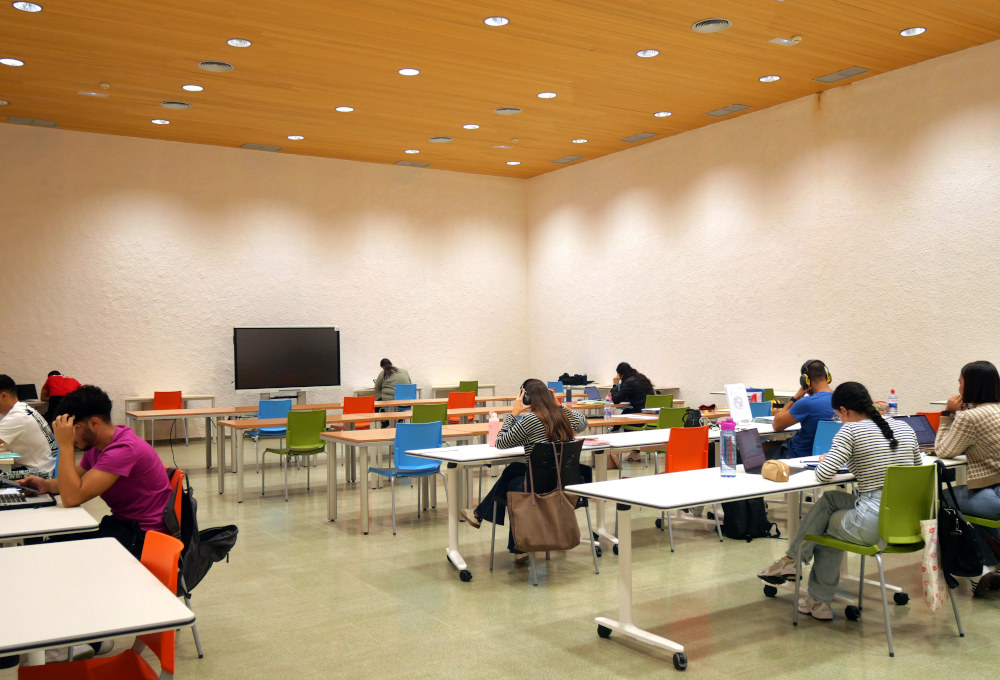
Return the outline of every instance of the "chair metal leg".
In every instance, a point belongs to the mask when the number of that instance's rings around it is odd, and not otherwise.
[[[863,591],[865,580],[865,556],[861,554],[860,559],[859,588],[858,593],[858,607],[859,611],[863,609]]]
[[[193,609],[191,605],[191,595],[187,588],[182,572],[179,576],[179,582],[183,595],[182,595],[184,604],[189,610],[193,612]],[[191,628],[196,646],[198,658],[202,658],[204,656],[196,624],[192,624]]]
[[[589,504],[584,506],[588,532],[587,536],[591,549],[595,570],[595,574],[599,574],[599,569],[597,559],[597,548],[595,544],[599,542],[594,540],[594,535],[592,529],[591,520],[589,512]]]
[[[305,463],[307,471],[307,491],[311,490],[310,489],[310,471],[309,454],[305,458]]]
[[[289,456],[281,456],[282,463],[284,470],[284,492],[285,502],[289,501],[288,500],[288,460]]]
[[[534,552],[530,552],[529,555],[530,577],[530,584],[537,587],[538,583],[536,561]]]
[[[887,596],[883,562],[881,554],[875,554],[878,566],[883,609],[887,638],[888,642],[889,656],[894,658],[894,650]],[[863,582],[863,574],[861,579]]]
[[[965,636],[960,617],[954,593],[954,589],[948,588],[948,590],[960,638]]]
[[[266,451],[262,453],[261,462],[261,466],[260,470],[261,476],[261,495],[264,496],[265,492],[265,473],[266,455]]]
[[[424,477],[417,480],[415,485],[416,489],[417,499],[417,514],[418,520],[421,516],[421,489],[423,485],[427,478]]]
[[[675,552],[673,535],[672,528],[672,512],[667,512],[667,522],[669,541],[670,548],[671,552]]]
[[[802,560],[801,556],[804,540],[799,546],[796,557],[796,573],[794,590],[793,609],[793,626],[797,626],[799,615],[798,606],[798,602],[800,598],[800,591],[802,571]]]
[[[491,538],[490,567],[490,571],[493,571],[494,565],[495,543],[496,526],[497,502],[498,501],[494,500],[493,507]]]
[[[718,509],[716,504],[713,504],[713,513],[715,521],[717,534],[720,542],[723,542],[723,535],[721,530],[721,526],[719,520],[719,514]]]
[[[394,484],[395,476],[390,476],[390,487],[392,510],[392,515],[393,535],[396,536],[396,519],[395,488]]]

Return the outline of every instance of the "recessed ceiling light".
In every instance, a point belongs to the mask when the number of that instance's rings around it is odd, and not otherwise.
[[[579,139],[574,139],[573,138],[572,143],[577,144],[587,143],[589,139],[583,138],[577,138]]]
[[[767,75],[759,78],[759,81],[763,83],[767,83],[776,82],[782,78],[778,75]]]
[[[183,90],[191,92],[199,92],[203,91],[204,87],[199,85],[193,84],[187,84],[182,86]]]
[[[900,31],[900,35],[904,37],[909,37],[916,36],[922,34],[927,30],[923,27],[912,27]]]
[[[790,38],[776,37],[769,40],[770,43],[782,46],[794,46],[798,44],[802,41],[802,35],[794,35]]]
[[[465,129],[472,130],[479,129],[481,125],[475,124],[465,124],[461,126]]]
[[[494,148],[503,149],[508,149],[512,147],[509,145],[499,144],[495,144],[491,146]]]
[[[643,49],[636,52],[636,56],[643,58],[650,58],[659,55],[659,50],[653,49]]]
[[[109,95],[106,93],[100,92],[86,91],[78,91],[78,95],[85,96],[95,97],[100,98],[107,98]]]
[[[507,25],[509,23],[509,19],[505,17],[499,16],[491,16],[493,17],[488,17],[483,20],[485,24],[489,26],[496,27]]]
[[[668,117],[672,115],[672,112],[668,111],[661,111],[653,113],[654,117],[662,118],[664,117]]]
[[[250,40],[239,38],[233,38],[228,40],[227,39],[227,44],[234,47],[243,48],[251,46],[253,44]]]
[[[334,109],[339,112],[353,112],[355,108],[348,106],[339,106]]]
[[[152,118],[151,123],[159,125],[169,125],[171,121],[164,119],[153,119]]]
[[[512,166],[520,165],[520,161],[507,161],[506,164]]]
[[[5,99],[0,99],[0,106],[4,106],[9,105],[9,101]]]
[[[403,68],[398,70],[398,74],[405,76],[415,76],[420,73],[419,69],[411,68]]]
[[[421,150],[417,149],[407,149],[403,151],[408,154],[419,154]]]
[[[15,9],[26,12],[33,13],[39,12],[43,9],[41,5],[31,2],[25,2],[19,1],[17,2],[13,2],[12,5]]]
[[[537,94],[537,98],[546,99],[551,99],[557,97],[557,93],[553,92],[541,92]]]
[[[299,141],[304,139],[304,136],[300,135],[289,135],[288,134],[287,139],[295,141]]]
[[[18,59],[12,58],[0,58],[0,64],[8,66],[16,67],[23,66],[24,62]]]

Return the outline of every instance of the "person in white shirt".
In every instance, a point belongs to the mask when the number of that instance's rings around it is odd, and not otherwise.
[[[21,455],[16,467],[42,471],[47,474],[51,474],[54,468],[58,446],[51,430],[42,415],[25,403],[18,401],[16,383],[9,376],[0,374],[0,441],[10,450]]]

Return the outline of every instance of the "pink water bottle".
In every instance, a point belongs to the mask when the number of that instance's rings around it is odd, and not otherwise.
[[[495,447],[496,439],[501,428],[501,424],[495,411],[491,411],[489,415],[488,428],[488,447]]]
[[[720,422],[720,472],[722,477],[735,477],[737,461],[735,443],[735,435],[736,423],[730,417]]]

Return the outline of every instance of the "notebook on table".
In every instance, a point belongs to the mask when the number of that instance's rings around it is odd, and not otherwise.
[[[17,481],[4,478],[0,478],[0,511],[7,510],[53,506],[56,502],[55,498],[47,493],[39,493],[32,487],[24,485]]]
[[[933,452],[936,438],[936,434],[925,415],[914,415],[910,416],[899,416],[894,419],[903,422],[910,426],[914,431],[917,438],[919,449],[924,452]]]

